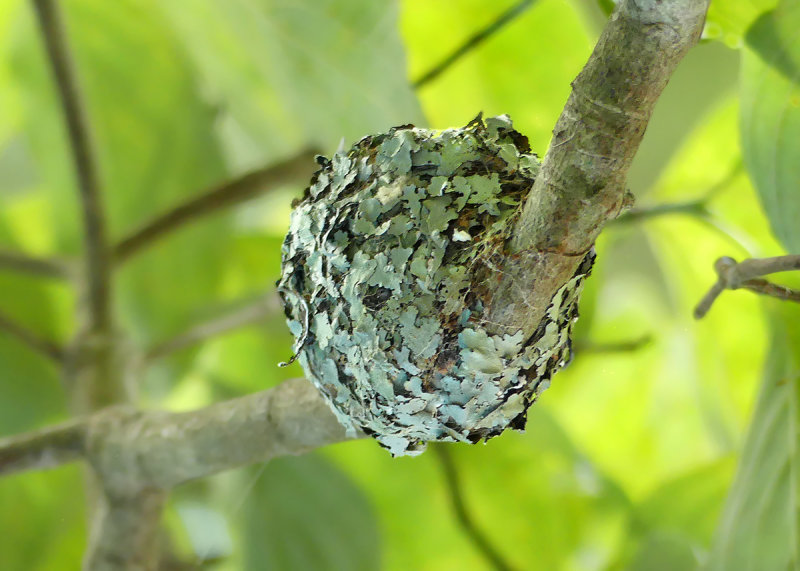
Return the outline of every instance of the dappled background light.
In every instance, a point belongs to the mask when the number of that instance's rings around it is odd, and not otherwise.
[[[791,348],[769,349],[783,303],[744,292],[725,292],[702,322],[692,319],[693,308],[716,279],[712,262],[723,254],[743,258],[782,255],[743,163],[738,131],[740,47],[745,18],[721,10],[710,17],[712,37],[688,55],[660,100],[628,182],[637,199],[634,212],[608,226],[597,243],[598,258],[581,300],[573,360],[531,409],[526,432],[505,434],[485,444],[447,446],[463,502],[479,534],[513,570],[691,569],[706,561],[741,452],[769,350],[790,354]],[[63,0],[68,29],[95,136],[112,237],[120,241],[162,211],[229,178],[306,153],[327,155],[366,136],[407,122],[436,129],[464,125],[481,111],[487,116],[508,113],[541,158],[556,120],[606,18],[603,2],[556,0],[529,1],[511,20],[429,82],[414,90],[412,83],[516,2],[391,0]],[[416,458],[393,459],[371,439],[338,444],[307,456],[282,458],[184,485],[173,493],[164,523],[175,555],[220,570],[455,570],[495,568],[458,516],[442,455],[432,450]],[[193,326],[263,299],[264,306],[248,326],[162,354],[136,372],[147,407],[186,410],[271,387],[303,373],[299,366],[276,367],[291,356],[291,337],[273,293],[280,270],[280,250],[293,202],[308,182],[294,176],[253,200],[195,222],[135,254],[117,276],[117,306],[131,343],[153,348]],[[0,9],[0,249],[66,259],[81,252],[80,220],[60,110],[32,11],[24,0],[2,0]],[[0,479],[0,564],[5,569],[73,570],[86,545],[81,470],[71,465],[54,471]],[[0,332],[0,436],[19,433],[69,416],[56,369],[18,341]],[[77,300],[64,284],[0,271],[0,309],[47,338],[67,342]]]

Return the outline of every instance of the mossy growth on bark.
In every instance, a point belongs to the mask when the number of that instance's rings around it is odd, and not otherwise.
[[[505,247],[540,166],[525,137],[514,130],[507,115],[483,120],[480,116],[463,128],[435,131],[402,125],[386,133],[364,138],[347,151],[337,153],[329,160],[319,156],[320,168],[292,216],[290,229],[283,247],[283,266],[279,287],[291,331],[296,336],[295,351],[308,377],[320,390],[344,426],[372,435],[395,456],[422,452],[426,441],[477,442],[497,435],[507,428],[523,429],[528,408],[549,383],[551,375],[569,359],[571,326],[577,317],[577,303],[583,280],[590,271],[595,255],[588,253],[576,272],[553,296],[544,317],[533,335],[492,333],[498,329],[484,319],[484,311],[509,255]]]

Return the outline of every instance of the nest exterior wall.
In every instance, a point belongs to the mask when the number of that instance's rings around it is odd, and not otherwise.
[[[465,127],[437,132],[405,125],[361,140],[348,151],[336,153],[331,160],[319,157],[321,167],[295,210],[283,249],[282,275],[279,286],[290,328],[296,339],[295,350],[307,376],[318,387],[344,427],[369,433],[395,455],[420,453],[426,441],[477,441],[495,436],[508,427],[523,429],[528,407],[548,385],[551,375],[569,359],[571,327],[577,316],[577,300],[595,255],[589,252],[575,274],[555,293],[535,333],[492,334],[483,316],[506,260],[506,243],[540,167],[524,136],[515,131],[507,115],[483,120],[480,116]]]

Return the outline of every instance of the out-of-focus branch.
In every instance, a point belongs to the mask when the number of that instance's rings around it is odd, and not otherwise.
[[[57,363],[61,363],[64,355],[63,350],[54,343],[43,338],[26,327],[20,324],[10,317],[0,311],[0,332],[5,332],[27,346],[34,351],[48,358]]]
[[[86,272],[87,276],[90,329],[101,332],[108,332],[111,322],[111,267],[104,211],[102,205],[101,188],[96,157],[92,148],[87,112],[79,88],[73,63],[69,52],[63,20],[58,4],[55,0],[33,0],[45,47],[54,76],[66,124],[70,147],[77,177],[83,216]]]
[[[90,430],[89,451],[95,470],[102,474],[106,487],[123,497],[144,488],[167,489],[184,482],[248,464],[262,462],[278,456],[302,454],[323,446],[363,436],[347,434],[317,389],[305,379],[292,379],[268,390],[211,405],[205,408],[185,413],[141,412],[109,409],[93,415]]]
[[[621,225],[645,221],[656,217],[675,214],[692,216],[708,222],[710,214],[707,208],[708,204],[714,196],[731,185],[734,181],[743,171],[743,165],[742,161],[736,161],[723,178],[710,187],[700,198],[688,201],[641,208],[633,208],[617,218],[609,221],[608,225]]]
[[[154,346],[145,353],[145,362],[153,361],[164,357],[175,352],[209,339],[260,321],[269,315],[274,313],[280,309],[280,302],[275,291],[251,303],[235,309],[230,312],[195,326],[185,332]]]
[[[304,185],[319,166],[313,161],[316,150],[306,149],[289,159],[248,173],[240,177],[215,186],[155,217],[121,240],[114,248],[114,263],[123,263],[167,235],[203,218],[260,195],[281,185],[302,182]]]
[[[62,279],[70,277],[70,269],[69,265],[66,261],[56,258],[40,258],[28,256],[24,254],[5,250],[0,250],[0,271],[12,271],[40,277]]]
[[[573,344],[573,353],[577,354],[592,353],[600,354],[632,352],[636,351],[648,345],[652,340],[651,335],[645,335],[631,340],[616,342],[595,342],[587,340],[576,340]]]
[[[470,37],[440,62],[413,82],[414,89],[419,89],[436,78],[447,70],[456,62],[500,30],[533,5],[535,0],[522,0],[509,8],[488,25]]]
[[[726,289],[747,289],[756,293],[770,296],[787,301],[800,302],[800,291],[796,291],[787,287],[781,286],[760,278],[760,276],[785,271],[800,270],[800,255],[788,255],[776,257],[755,259],[748,259],[738,263],[733,258],[727,257],[718,258],[714,267],[718,277],[717,281],[706,294],[694,310],[694,317],[699,320],[707,313],[718,296]]]
[[[146,571],[155,570],[160,557],[159,534],[163,510],[168,494],[163,490],[144,488],[130,494],[120,494],[107,490],[96,498],[97,507],[93,531],[90,535],[82,568],[86,570],[119,571]]]
[[[477,526],[466,505],[457,468],[450,452],[446,444],[435,444],[430,446],[434,451],[441,464],[447,490],[456,519],[476,549],[483,555],[493,568],[502,571],[510,571],[512,568],[486,536]]]
[[[85,451],[87,424],[85,420],[78,419],[37,431],[0,439],[0,475],[4,475],[23,471],[48,469],[83,458]]]
[[[494,333],[513,334],[521,330],[524,338],[534,333],[555,292],[573,276],[605,224],[616,217],[631,202],[624,182],[658,98],[677,65],[700,38],[709,0],[675,0],[668,2],[624,0],[618,4],[585,67],[572,84],[572,92],[554,129],[551,143],[515,228],[500,283],[486,306],[485,319],[496,325]]]
[[[640,208],[634,208],[623,214],[619,217],[610,221],[609,226],[613,225],[616,226],[642,222],[654,218],[667,215],[687,215],[703,219],[707,219],[709,215],[705,199],[700,199],[684,202],[663,204],[650,207]]]

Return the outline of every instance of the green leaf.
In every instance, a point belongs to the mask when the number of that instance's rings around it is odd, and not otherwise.
[[[402,123],[425,123],[418,104],[405,76],[405,53],[397,32],[397,2],[393,0],[354,1],[350,0],[230,0],[223,2],[212,0],[183,0],[158,3],[184,43],[210,95],[224,110],[221,116],[223,137],[238,164],[264,160],[262,156],[282,156],[304,144],[316,143],[328,151],[334,150],[342,138],[349,142]]]
[[[56,367],[46,358],[0,329],[0,436],[9,435],[38,427],[65,410],[65,401],[63,389],[59,381]],[[19,324],[42,338],[55,341],[64,325],[63,315],[58,310],[58,302],[64,302],[67,296],[63,288],[54,286],[34,277],[16,275],[8,271],[0,271],[0,311]],[[19,247],[4,218],[0,214],[0,248],[19,251]]]
[[[514,569],[530,571],[561,569],[604,569],[614,560],[616,551],[627,533],[627,520],[632,505],[624,492],[595,463],[576,447],[564,430],[540,403],[531,409],[525,433],[509,432],[483,446],[446,444],[455,463],[467,509],[476,525]],[[385,569],[395,571],[414,569],[488,569],[484,558],[461,526],[453,509],[448,486],[437,454],[430,450],[418,458],[394,459],[372,441],[357,441],[330,449],[329,455],[369,493],[379,510],[386,538]]]
[[[569,3],[556,0],[543,0],[538,2],[457,62],[434,81],[421,88],[419,94],[426,114],[434,128],[445,128],[464,124],[482,110],[485,117],[509,113],[516,128],[529,138],[532,148],[543,156],[552,133],[552,128],[569,94],[569,84],[580,71],[591,51],[592,45],[578,14]],[[492,21],[515,2],[511,0],[489,4],[483,0],[462,0],[457,7],[447,2],[406,2],[402,14],[402,29],[409,53],[409,75],[414,81],[441,61],[469,37]]]
[[[648,537],[641,545],[630,565],[625,568],[629,571],[690,571],[698,568],[698,561],[690,543],[680,536],[661,532],[656,532]]]
[[[46,571],[78,568],[86,543],[86,519],[81,468],[75,465],[47,472],[27,473],[17,476],[0,478],[0,529],[5,530],[0,536],[0,552],[2,556],[2,568],[12,570]]]
[[[380,535],[374,511],[368,500],[347,476],[322,457],[313,455],[298,457],[287,457],[271,461],[246,500],[245,517],[245,569],[273,570],[314,571],[328,569],[357,570],[376,570],[380,568]]]
[[[665,482],[635,507],[636,520],[647,529],[682,537],[696,548],[705,548],[709,545],[730,484],[735,463],[731,456],[689,471]]]
[[[64,4],[67,30],[90,121],[103,183],[103,197],[112,235],[117,238],[168,207],[227,176],[216,139],[213,109],[200,93],[188,59],[160,17],[153,0],[126,0],[110,3],[93,0],[78,0]],[[221,278],[219,269],[226,258],[230,219],[218,217],[178,232],[130,262],[118,276],[119,296],[127,323],[139,338],[157,339],[176,331],[190,321],[196,308],[212,299]],[[74,172],[64,135],[64,124],[52,79],[30,9],[20,13],[12,66],[23,98],[23,127],[43,183],[39,192],[50,208],[45,213],[55,230],[55,244],[63,253],[76,254],[83,248]]]
[[[747,36],[748,47],[744,53],[741,86],[741,137],[746,167],[759,194],[774,232],[788,252],[800,252],[800,158],[800,42],[800,3],[786,0],[773,11],[762,16],[750,29]]]
[[[743,40],[746,31],[761,14],[775,7],[778,0],[717,0],[712,2],[708,10],[704,32],[704,38],[721,40],[730,47],[741,47]]]
[[[798,408],[800,373],[797,346],[797,337],[800,312],[786,307],[786,324],[775,318],[771,351],[768,357],[763,382],[734,483],[729,494],[715,538],[708,566],[709,570],[750,571],[799,569],[798,549],[800,542],[800,527],[798,519],[798,495],[800,491],[800,456],[798,450],[800,419]]]

